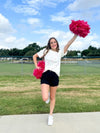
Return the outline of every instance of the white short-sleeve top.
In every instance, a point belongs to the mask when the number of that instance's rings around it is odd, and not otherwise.
[[[64,49],[57,51],[59,52],[53,51],[51,48],[46,55],[44,57],[45,64],[45,68],[44,72],[48,70],[50,70],[54,72],[59,76],[60,76],[60,71],[61,57],[62,57],[67,54],[67,53],[68,52],[64,53]],[[39,57],[39,58],[43,57],[44,53],[46,50],[46,48],[45,48],[41,50],[37,53]]]

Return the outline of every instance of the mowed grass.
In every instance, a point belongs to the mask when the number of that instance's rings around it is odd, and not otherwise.
[[[36,78],[32,76],[32,72],[34,68],[34,64],[28,65],[28,64],[24,66],[23,71],[24,69],[24,74],[19,74],[17,70],[18,69],[19,70],[18,65],[20,64],[14,64],[11,66],[12,65],[6,66],[7,70],[5,68],[5,75],[1,74],[0,79],[0,115],[21,114],[45,113],[49,113],[49,105],[51,104],[46,104],[42,101],[40,85],[40,80],[34,79]],[[54,111],[55,113],[60,112],[66,113],[67,112],[89,112],[100,111],[100,73],[99,69],[97,74],[97,69],[94,69],[93,73],[84,73],[84,68],[80,66],[70,65],[62,65],[61,70],[60,82],[56,95],[56,103]],[[8,71],[9,69],[10,73]]]
[[[19,63],[21,64],[9,63],[0,63],[0,75],[32,75],[33,69],[36,67],[32,64],[25,64]]]
[[[0,75],[32,75],[33,69],[35,68],[34,64],[27,64],[19,63],[21,64],[9,63],[0,63]],[[95,68],[94,63],[93,66],[86,65],[72,64],[62,64],[61,67],[61,75],[65,75],[70,74],[70,75],[77,74],[75,75],[80,74],[100,74],[100,64],[97,64]]]

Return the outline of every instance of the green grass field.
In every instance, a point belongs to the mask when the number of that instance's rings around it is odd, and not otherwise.
[[[21,114],[45,113],[49,113],[49,103],[48,105],[46,104],[42,101],[40,85],[40,81],[36,79],[32,76],[32,72],[34,68],[34,64],[9,64],[3,63],[1,64],[0,65],[0,115]],[[54,110],[55,114],[57,112],[89,112],[100,111],[100,71],[99,67],[95,68],[96,67],[89,67],[79,66],[75,64],[71,65],[72,64],[62,64],[61,69],[60,83],[58,89],[57,88],[56,101],[56,105]]]
[[[34,64],[16,64],[12,63],[14,64],[10,63],[0,63],[0,75],[32,75],[33,69],[35,68]],[[61,75],[65,75],[72,74],[70,75],[75,74],[100,74],[100,64],[98,64],[98,67],[93,66],[95,65],[91,66],[87,66],[75,64],[62,64],[61,67]]]

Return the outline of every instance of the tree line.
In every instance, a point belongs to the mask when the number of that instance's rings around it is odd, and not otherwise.
[[[33,44],[30,44],[26,47],[22,49],[13,48],[11,49],[0,49],[0,56],[31,56],[35,54],[37,52],[43,48],[45,47],[41,47],[35,43],[31,43]]]
[[[13,48],[11,49],[0,49],[0,56],[32,56],[37,52],[46,47],[47,46],[41,47],[38,45],[36,44],[38,43],[33,43],[31,44],[30,44],[26,47],[22,49]],[[92,47],[94,46],[89,46],[88,49],[82,50],[84,51],[74,50],[68,50],[68,52],[66,56],[66,57],[69,56],[77,56],[78,53],[81,53],[81,56],[100,56],[100,48]]]
[[[77,56],[77,53],[81,53],[81,56],[100,56],[100,48],[92,47],[94,46],[89,46],[88,49],[86,49],[82,51],[77,51],[75,50],[71,51],[73,50],[69,51],[68,50],[67,56]]]

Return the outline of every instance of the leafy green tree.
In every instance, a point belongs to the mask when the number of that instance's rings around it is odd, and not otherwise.
[[[89,50],[87,49],[85,50],[83,50],[81,54],[83,56],[87,56],[89,54]]]
[[[40,50],[40,46],[35,43],[31,43],[33,44],[30,44],[26,47],[23,49],[24,56],[28,51],[32,50],[30,51],[33,51],[33,55],[34,54]]]
[[[32,56],[33,55],[40,50],[46,47],[47,46],[41,47],[35,43],[31,43],[33,44],[30,44],[26,47],[23,49],[19,49],[15,48],[8,50],[10,49],[0,49],[0,56]],[[75,50],[72,50],[68,51],[67,55],[65,56],[77,56],[77,53],[81,53],[82,56],[100,56],[100,48],[97,49],[96,47],[90,46],[89,45],[88,49],[86,49],[81,52],[78,50],[79,51]]]
[[[7,49],[0,49],[0,56],[9,56],[9,50]]]
[[[95,48],[97,47],[89,46],[88,49],[83,50],[82,53],[82,57],[83,55],[88,56],[100,56],[100,47],[99,49]]]
[[[96,51],[98,49],[96,47],[90,46],[88,48],[89,51]]]
[[[35,51],[31,50],[27,52],[26,52],[24,56],[33,56],[34,52]]]
[[[82,53],[78,50],[79,51],[74,50],[70,50],[69,52],[68,50],[67,56],[77,56],[77,53]]]
[[[12,48],[14,49],[10,49],[9,54],[9,56],[19,56],[20,50],[16,48]]]

